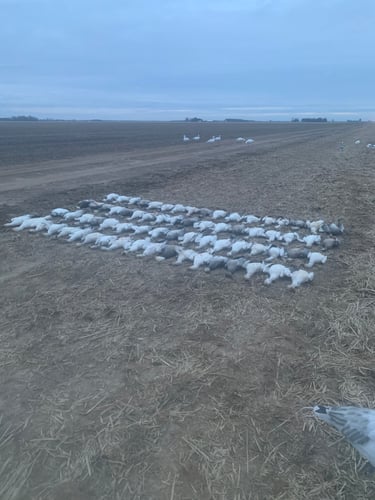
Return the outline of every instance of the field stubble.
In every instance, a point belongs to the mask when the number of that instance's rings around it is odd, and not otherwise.
[[[69,176],[22,194],[11,182],[4,194],[1,222],[16,214],[72,205],[82,197],[100,197],[112,190],[162,200],[255,213],[331,220],[342,215],[347,228],[340,250],[332,254],[312,285],[293,293],[280,283],[265,288],[260,277],[246,283],[241,276],[228,277],[225,273],[200,273],[149,260],[79,248],[38,236],[1,229],[1,279],[0,417],[0,498],[9,499],[221,499],[366,499],[374,496],[374,485],[361,470],[361,461],[335,433],[306,416],[302,408],[320,402],[374,406],[373,333],[375,275],[371,251],[375,238],[373,224],[375,181],[373,153],[353,144],[356,137],[372,142],[373,125],[332,126],[318,129],[298,129],[299,134],[280,128],[263,137],[264,143],[245,152],[225,142],[207,155],[200,144],[193,154],[183,146],[165,147],[154,170],[147,164],[113,172],[117,182],[93,176],[68,189]],[[32,170],[41,167],[34,161],[25,165]],[[342,139],[347,144],[342,152],[337,146]],[[110,155],[106,165],[111,179]],[[149,130],[144,124],[145,141]]]

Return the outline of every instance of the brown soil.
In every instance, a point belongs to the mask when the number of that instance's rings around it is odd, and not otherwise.
[[[358,390],[350,399],[340,377],[344,376],[328,335],[351,295],[347,284],[355,281],[354,263],[368,261],[369,247],[374,242],[375,152],[364,147],[375,135],[373,124],[169,124],[48,122],[44,123],[0,123],[0,201],[0,341],[0,499],[223,499],[374,498],[375,488],[361,475],[343,484],[344,475],[353,478],[355,459],[345,457],[349,447],[328,446],[324,425],[309,424],[299,409],[315,403],[349,402],[372,403],[375,385],[373,372],[366,371]],[[58,206],[71,208],[83,198],[100,199],[111,191],[162,201],[266,215],[332,220],[343,217],[346,229],[340,249],[331,251],[328,261],[313,283],[293,293],[281,282],[265,288],[260,277],[247,282],[240,275],[230,278],[221,270],[209,274],[118,253],[100,252],[24,232],[15,233],[2,225],[13,216],[31,212],[43,214]],[[222,133],[223,141],[211,145],[204,142],[182,144],[182,133],[193,135],[198,130],[203,138]],[[238,144],[233,140],[240,135],[256,139],[253,145]],[[321,352],[336,362],[322,362]]]

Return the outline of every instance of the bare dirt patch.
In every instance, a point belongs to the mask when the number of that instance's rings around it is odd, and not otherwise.
[[[127,124],[82,124],[27,124],[28,130],[12,128],[3,151],[0,224],[17,214],[44,213],[58,205],[70,208],[81,198],[100,198],[111,191],[139,195],[150,199],[254,213],[331,220],[342,215],[347,229],[341,248],[330,255],[325,270],[311,286],[292,292],[279,283],[264,288],[261,278],[247,282],[238,274],[231,279],[224,273],[192,272],[163,263],[83,248],[1,227],[0,406],[0,498],[149,499],[257,499],[373,498],[374,486],[359,470],[346,444],[327,446],[338,438],[322,426],[306,420],[298,409],[317,402],[374,405],[374,372],[371,366],[373,278],[369,257],[374,240],[373,223],[375,196],[374,153],[363,145],[373,141],[374,127],[370,124],[284,124],[198,124],[201,136],[222,133],[224,140],[219,144],[181,144],[181,136],[193,125]],[[238,135],[252,136],[256,142],[249,147],[233,142]],[[363,144],[353,145],[358,136]]]

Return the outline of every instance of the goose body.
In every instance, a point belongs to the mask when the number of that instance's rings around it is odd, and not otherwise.
[[[67,212],[68,214],[69,210],[64,208],[56,208],[51,211],[51,215],[54,217],[63,217]]]
[[[183,138],[183,142],[189,142],[190,140],[190,138],[184,134]]]
[[[231,239],[217,239],[213,246],[213,252],[219,252],[226,249],[231,248],[232,244],[233,243]]]
[[[193,262],[194,258],[197,254],[198,253],[193,250],[189,249],[184,249],[180,247],[176,247],[177,255],[178,255],[176,260],[175,265],[179,265],[183,262],[188,260]]]
[[[264,228],[258,227],[254,227],[252,228],[248,228],[247,232],[250,237],[266,237]]]
[[[26,220],[31,218],[31,215],[27,214],[25,215],[24,215],[12,218],[10,222],[5,224],[4,225],[8,227],[14,227],[19,226]]]
[[[198,253],[194,256],[193,265],[189,267],[189,269],[194,270],[198,269],[200,267],[205,264],[209,264],[209,263],[213,256],[209,253],[208,252],[204,252],[202,253]]]
[[[274,258],[283,257],[285,253],[285,252],[284,248],[275,246],[271,246],[268,250],[269,257],[266,260],[266,261],[270,261],[276,259]]]
[[[308,248],[312,247],[313,244],[319,244],[321,240],[321,239],[320,235],[311,234],[313,235],[308,235],[302,238],[302,239],[305,243]]]
[[[238,240],[232,244],[231,250],[228,255],[233,256],[245,251],[249,251],[253,244],[244,240]]]
[[[225,220],[229,222],[240,222],[242,220],[242,216],[239,213],[235,212],[233,213],[231,213],[225,217]]]
[[[250,254],[252,256],[258,255],[262,253],[266,253],[270,247],[259,243],[254,243],[252,246]]]
[[[103,220],[99,227],[100,230],[109,229],[115,229],[119,223],[118,219],[112,218],[107,218]]]
[[[349,406],[334,407],[318,405],[313,407],[313,411],[315,416],[332,426],[342,434],[357,451],[375,467],[375,410],[365,408]]]
[[[294,288],[298,287],[304,283],[310,281],[312,281],[314,277],[314,273],[312,272],[308,272],[304,270],[300,269],[291,273],[291,277],[292,283],[289,287],[290,288]]]
[[[208,246],[212,246],[215,244],[217,240],[217,236],[215,235],[204,235],[206,236],[201,236],[200,238],[196,240],[198,243],[198,247],[200,248],[204,248]]]
[[[80,210],[73,211],[71,212],[69,211],[64,214],[63,218],[67,221],[71,221],[77,219],[82,216],[84,212],[80,208]]]
[[[279,231],[273,230],[269,230],[265,231],[265,234],[268,240],[268,241],[272,242],[281,238],[281,234]]]
[[[148,205],[148,209],[158,209],[156,210],[162,209],[162,208],[165,204],[162,202],[154,201],[150,201]],[[173,209],[173,206],[172,207]]]
[[[259,273],[264,271],[265,267],[264,263],[258,262],[253,262],[249,263],[244,266],[246,271],[246,273],[244,277],[246,279],[250,279],[254,274]]]
[[[230,231],[231,227],[229,224],[225,223],[218,223],[214,226],[213,230],[215,233],[226,232]]]
[[[327,260],[327,256],[322,254],[319,252],[309,252],[307,256],[309,260],[309,261],[306,265],[306,267],[312,267],[317,263],[319,263],[324,264]]]
[[[269,278],[266,279],[264,283],[268,285],[280,278],[287,277],[291,277],[291,273],[290,269],[280,264],[276,264],[269,267],[265,267],[264,272],[269,274]]]
[[[224,218],[227,214],[228,213],[224,210],[222,210],[218,209],[213,212],[212,217],[214,219]]]
[[[134,226],[130,223],[118,223],[115,228],[116,233],[119,234],[125,232],[129,232],[133,231]]]
[[[245,218],[245,220],[247,224],[258,223],[260,220],[260,218],[256,216],[252,215],[246,215]]]
[[[181,238],[180,239],[182,245],[186,245],[195,241],[199,235],[198,233],[194,232],[187,232],[189,233],[185,233],[183,237]]]
[[[92,233],[92,229],[90,228],[78,229],[77,227],[77,230],[71,234],[67,240],[69,242],[79,241],[87,235],[87,234]]]

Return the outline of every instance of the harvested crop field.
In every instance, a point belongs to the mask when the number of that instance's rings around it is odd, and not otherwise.
[[[375,406],[374,334],[375,266],[374,249],[375,179],[375,150],[365,146],[375,141],[375,126],[370,123],[242,123],[0,122],[0,339],[0,499],[121,500],[370,499],[375,497],[375,486],[358,456],[335,432],[310,417],[311,412],[302,408],[318,403]],[[110,192],[233,212],[328,221],[344,220],[345,229],[339,249],[327,251],[328,259],[311,283],[291,291],[281,279],[265,287],[261,275],[246,281],[240,273],[230,274],[222,268],[210,273],[122,253],[101,251],[3,226],[13,217],[27,213],[44,215],[57,206],[73,210],[80,199],[92,198],[99,201]],[[199,134],[202,141],[183,143],[182,136]],[[255,139],[253,144],[237,143],[237,136]],[[205,140],[220,133],[223,139],[209,145]]]

